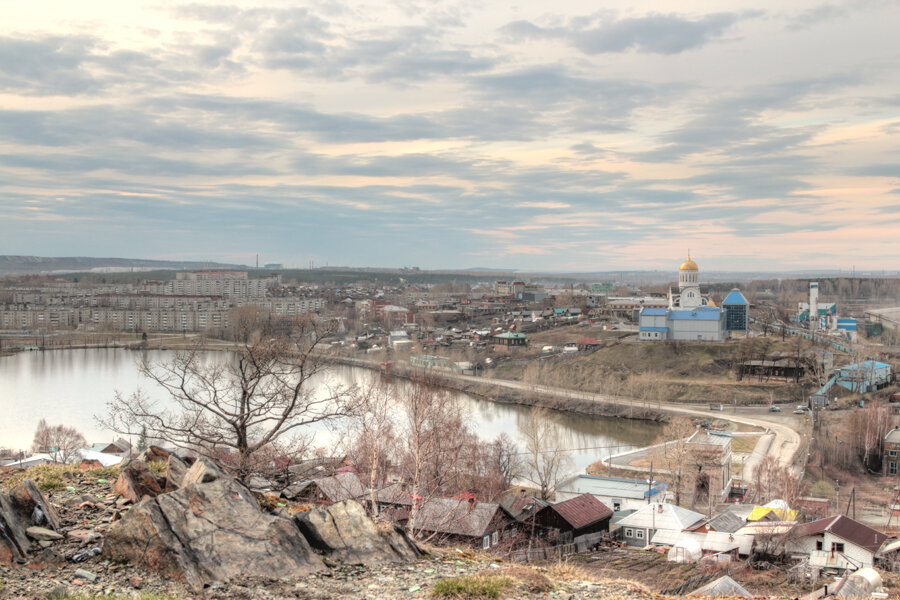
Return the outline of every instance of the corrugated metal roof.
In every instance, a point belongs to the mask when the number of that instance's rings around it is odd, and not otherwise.
[[[640,327],[640,331],[651,331],[664,332],[668,331],[668,327]]]
[[[666,316],[668,310],[664,308],[646,307],[642,309],[640,314],[644,316]]]
[[[638,499],[645,498],[649,495],[657,495],[668,488],[667,484],[660,482],[655,482],[649,487],[647,480],[636,480],[621,478],[579,474],[564,481],[557,486],[558,491],[566,493],[589,493],[595,495],[626,499]]]
[[[770,507],[758,506],[753,509],[747,519],[748,522],[760,521],[764,519],[771,521],[777,521],[781,522],[796,521],[800,511],[794,510],[775,509]]]
[[[556,512],[575,529],[580,529],[597,522],[612,517],[613,511],[597,499],[593,495],[586,493],[579,496],[552,505],[548,508]]]

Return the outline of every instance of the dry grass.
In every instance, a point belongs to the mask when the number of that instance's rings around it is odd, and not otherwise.
[[[475,600],[500,598],[502,593],[513,585],[513,580],[508,577],[473,575],[475,576],[458,577],[443,579],[436,582],[431,591],[432,596],[440,598],[465,599]]]
[[[751,453],[762,436],[736,436],[732,438],[732,451],[736,453]]]
[[[3,481],[0,488],[7,490],[11,489],[25,480],[32,480],[42,492],[56,491],[78,482],[98,483],[101,479],[110,482],[119,476],[121,469],[117,467],[102,467],[81,471],[77,465],[40,465],[23,469],[18,469]]]
[[[549,592],[554,589],[554,585],[546,575],[532,568],[514,565],[500,568],[487,570],[476,573],[476,576],[488,576],[507,577],[515,581],[517,587],[529,592],[541,594]]]

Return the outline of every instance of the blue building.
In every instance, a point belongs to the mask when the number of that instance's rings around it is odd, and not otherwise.
[[[679,340],[688,341],[724,341],[727,337],[725,325],[725,311],[719,307],[699,306],[692,309],[675,309],[645,308],[641,310],[640,317],[639,339],[646,341]]]
[[[726,314],[725,318],[726,326],[726,330],[730,332],[744,332],[748,331],[749,325],[749,303],[739,290],[735,287],[722,302],[722,307]]]

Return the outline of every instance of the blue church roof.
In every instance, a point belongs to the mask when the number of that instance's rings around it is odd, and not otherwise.
[[[699,307],[692,310],[669,310],[668,318],[672,320],[691,320],[714,321],[719,320],[722,314],[722,309],[711,307]]]
[[[642,309],[640,314],[646,316],[666,316],[668,310],[664,308],[654,308],[646,307]]]
[[[749,303],[740,291],[734,288],[727,296],[722,303],[724,305],[749,305]]]

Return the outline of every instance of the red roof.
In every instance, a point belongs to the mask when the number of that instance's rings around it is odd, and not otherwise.
[[[888,536],[874,529],[843,515],[821,519],[808,523],[798,525],[791,530],[790,538],[804,537],[829,532],[836,536],[865,549],[871,552],[877,552]]]
[[[612,517],[613,511],[588,492],[581,495],[559,503],[550,506],[556,512],[568,523],[575,529],[580,529],[601,520]]]
[[[593,338],[586,337],[581,339],[576,342],[577,345],[599,345],[602,343],[601,342]]]

